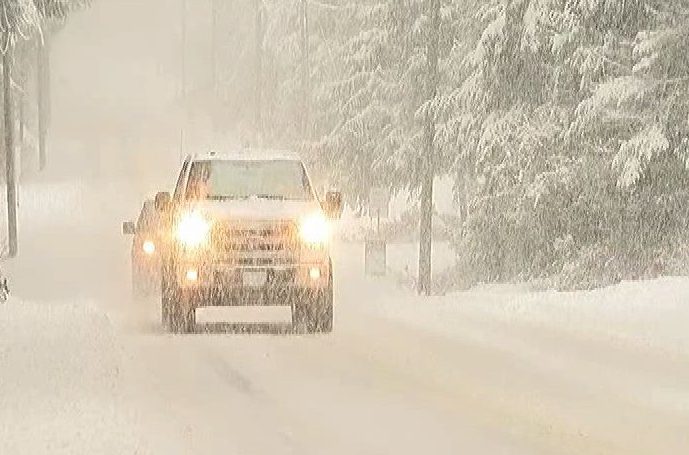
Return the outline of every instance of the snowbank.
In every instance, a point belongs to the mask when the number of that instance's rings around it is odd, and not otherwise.
[[[84,302],[69,304],[36,304],[23,302],[13,298],[0,306],[0,453],[55,454],[116,454],[141,452],[140,445],[133,434],[133,417],[128,410],[122,389],[121,370],[122,355],[109,320],[91,304]]]
[[[434,331],[451,335],[467,324],[467,318],[476,320],[477,324],[486,321],[508,327],[518,325],[535,331],[544,330],[559,332],[569,336],[643,349],[650,349],[676,355],[689,355],[689,333],[686,322],[689,318],[689,277],[666,277],[652,280],[628,281],[605,288],[588,291],[561,292],[557,291],[534,291],[524,284],[490,284],[477,286],[469,290],[428,298],[417,296],[407,282],[400,286],[400,276],[414,277],[416,269],[417,247],[412,244],[388,245],[388,277],[382,279],[363,276],[363,245],[338,244],[333,251],[338,282],[354,282],[363,284],[352,290],[358,298],[343,290],[341,300],[351,299],[364,309]],[[434,273],[438,274],[453,264],[454,254],[445,244],[434,244]]]
[[[583,339],[592,340],[631,348],[657,351],[674,356],[689,356],[689,333],[686,323],[689,318],[689,277],[667,277],[654,280],[627,282],[606,288],[590,291],[565,292],[549,291],[530,291],[523,286],[511,285],[495,285],[478,287],[471,290],[428,299],[416,296],[407,290],[387,290],[397,298],[380,298],[381,305],[376,307],[387,316],[452,335],[466,322],[466,318],[470,317],[480,321],[489,321],[529,328],[535,331],[546,330]]]

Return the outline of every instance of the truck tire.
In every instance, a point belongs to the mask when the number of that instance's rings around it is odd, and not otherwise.
[[[176,285],[171,286],[170,300],[168,304],[168,312],[169,328],[174,333],[183,334],[194,333],[196,324],[195,315],[195,311],[191,296],[187,293],[180,290]]]
[[[297,332],[303,332],[311,334],[318,333],[328,333],[332,332],[333,326],[333,290],[332,284],[327,288],[318,292],[311,296],[298,299],[294,306],[294,320]]]
[[[170,308],[170,328],[175,333],[183,334],[194,333],[196,326],[195,310],[189,301],[189,297],[180,293],[177,299],[174,300]]]
[[[195,331],[196,322],[195,317],[195,312],[191,295],[182,291],[176,284],[172,278],[170,266],[163,268],[161,283],[161,321],[164,328],[173,333],[191,333]]]
[[[172,297],[172,291],[170,288],[170,277],[168,268],[163,268],[161,275],[161,324],[164,330],[171,330],[170,309]]]
[[[334,316],[333,311],[333,289],[332,284],[319,296],[319,303],[313,308],[319,310],[316,319],[317,323],[316,332],[323,333],[331,333],[333,329],[333,320]]]

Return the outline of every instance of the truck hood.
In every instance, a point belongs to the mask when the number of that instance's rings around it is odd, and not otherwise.
[[[219,221],[297,221],[304,217],[321,210],[320,204],[316,201],[293,201],[258,199],[249,199],[247,200],[206,201],[191,203],[184,207],[188,210],[197,210],[211,219]]]

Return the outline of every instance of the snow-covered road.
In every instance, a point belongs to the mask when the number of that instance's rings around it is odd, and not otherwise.
[[[117,209],[104,216],[85,198],[71,196],[85,211],[77,225],[58,215],[34,228],[26,228],[21,258],[8,265],[15,287],[14,298],[0,309],[0,453],[57,453],[248,454],[289,453],[310,454],[601,453],[678,454],[689,445],[689,337],[686,331],[689,279],[679,278],[627,284],[591,293],[530,293],[514,287],[492,287],[431,299],[421,299],[390,281],[366,279],[363,274],[361,245],[336,246],[336,332],[327,336],[242,335],[217,333],[175,337],[159,329],[157,301],[134,301],[128,297],[128,242],[118,234]],[[26,196],[24,213],[46,206],[43,200]],[[122,194],[115,186],[103,191]]]
[[[430,299],[419,298],[391,281],[364,278],[361,245],[336,245],[336,322],[332,336],[304,336],[212,334],[175,336],[160,331],[157,301],[133,301],[128,294],[129,240],[120,236],[120,222],[135,215],[144,193],[172,184],[180,134],[175,73],[178,63],[177,13],[167,0],[130,1],[102,0],[73,18],[53,42],[53,110],[49,172],[22,180],[20,258],[0,265],[10,276],[14,297],[0,308],[0,454],[257,454],[674,454],[688,453],[689,439],[689,278],[671,278],[645,283],[630,283],[591,293],[530,293],[514,287],[491,287]],[[393,248],[390,261],[401,268],[414,263],[411,247]],[[81,178],[104,185],[98,188],[77,181]],[[151,33],[151,17],[157,17],[157,33]]]

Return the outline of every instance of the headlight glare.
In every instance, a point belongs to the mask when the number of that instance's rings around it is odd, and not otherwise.
[[[328,242],[330,233],[330,227],[328,221],[323,214],[318,213],[305,218],[300,222],[300,236],[302,241],[310,245],[314,245],[314,246],[326,244]]]
[[[210,224],[202,215],[197,212],[190,212],[183,216],[177,225],[176,234],[177,239],[187,248],[198,248],[206,245],[209,239],[210,229]]]

